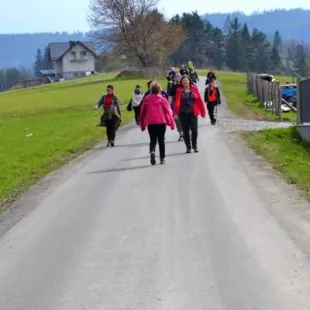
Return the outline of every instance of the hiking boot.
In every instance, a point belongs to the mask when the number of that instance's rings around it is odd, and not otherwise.
[[[186,153],[191,153],[191,148],[187,148]]]
[[[107,147],[110,147],[110,141],[107,142]]]
[[[183,141],[183,135],[180,135],[179,139],[178,140],[179,142]]]
[[[196,153],[200,152],[199,151],[199,150],[196,146],[194,149],[195,154]]]
[[[115,146],[114,141],[111,141],[110,143],[112,148],[113,147]]]
[[[161,159],[160,160],[160,164],[162,164],[162,165],[166,163],[165,159],[163,158]]]
[[[153,150],[150,155],[150,159],[151,165],[155,165],[156,164],[155,153]]]
[[[211,125],[215,125],[216,123],[216,121],[215,120],[211,120]]]

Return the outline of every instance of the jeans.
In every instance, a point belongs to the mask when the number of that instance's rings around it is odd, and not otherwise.
[[[140,106],[136,106],[138,107],[133,107],[134,112],[135,116],[135,120],[137,125],[139,125],[140,111]]]
[[[111,118],[106,120],[106,129],[107,137],[109,142],[114,142],[116,134],[116,123],[114,118]]]
[[[162,159],[166,158],[165,157],[165,139],[166,125],[164,124],[151,124],[153,125],[148,125],[148,130],[150,138],[150,152],[155,152],[157,142],[158,140],[160,157]]]
[[[207,103],[207,107],[209,115],[211,121],[215,121],[216,120],[214,115],[214,111],[217,105],[217,103],[215,102],[209,102],[211,103]]]
[[[183,135],[183,131],[182,124],[179,118],[175,121],[177,129],[177,130],[181,137]]]
[[[183,113],[181,112],[179,116],[182,124],[184,141],[187,148],[187,149],[191,149],[191,147],[196,148],[197,148],[198,128],[198,117],[191,113]],[[191,140],[190,137],[190,130],[191,132]]]

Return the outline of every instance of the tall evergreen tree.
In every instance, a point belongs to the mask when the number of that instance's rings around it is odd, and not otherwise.
[[[42,64],[41,68],[42,70],[45,69],[51,69],[52,67],[52,63],[50,62],[49,53],[49,48],[47,45],[44,50],[44,54],[42,60]]]
[[[252,44],[251,39],[252,39],[250,34],[249,31],[247,24],[245,23],[241,31],[242,51],[241,50],[243,59],[242,68],[243,71],[248,71],[250,67],[251,58],[252,56],[251,51]]]
[[[36,60],[34,64],[34,72],[35,76],[39,76],[39,71],[42,70],[43,59],[41,49],[38,49],[37,52],[36,56]]]
[[[281,64],[282,66],[281,58],[277,49],[274,45],[271,52],[270,62],[271,60],[271,68],[273,72],[273,73],[278,74],[281,72]]]
[[[300,44],[298,44],[296,48],[296,51],[294,61],[294,65],[296,69],[298,74],[303,77],[306,77],[308,74],[307,56],[306,51],[304,46]]]
[[[279,32],[280,31],[276,31],[274,35],[274,39],[273,46],[275,47],[279,54],[281,54],[283,52],[283,48],[282,39]]]
[[[230,69],[235,70],[239,70],[243,67],[242,51],[243,45],[242,47],[241,32],[241,26],[238,19],[236,18],[231,22],[227,38],[226,54],[227,56],[227,65]]]
[[[211,58],[212,62],[216,68],[220,69],[224,66],[226,54],[225,56],[225,37],[221,29],[219,28],[214,28],[213,30],[213,34],[212,45],[210,48],[211,54]]]
[[[250,65],[250,67],[251,71],[256,72],[268,72],[270,69],[270,44],[267,38],[266,34],[256,29],[254,29],[252,34],[252,38],[251,42],[252,48],[251,50],[252,54]]]

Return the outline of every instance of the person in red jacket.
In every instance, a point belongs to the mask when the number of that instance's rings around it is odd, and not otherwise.
[[[159,145],[160,161],[161,165],[165,163],[165,138],[166,126],[172,127],[170,129],[175,129],[175,124],[172,111],[170,105],[168,101],[165,97],[161,95],[161,88],[159,84],[156,83],[151,86],[151,94],[144,98],[144,102],[141,108],[140,117],[140,122],[141,130],[144,131],[148,126],[148,130],[150,138],[150,156],[151,164],[156,165],[155,152],[157,141]]]
[[[198,134],[198,116],[201,115],[204,119],[206,116],[206,109],[205,105],[198,88],[190,83],[189,77],[183,77],[181,80],[181,87],[177,91],[175,99],[174,112],[175,117],[180,119],[182,124],[184,141],[187,149],[186,153],[190,153],[192,148],[193,148],[196,153],[198,152],[197,142]],[[190,137],[190,130],[191,132],[191,140]]]

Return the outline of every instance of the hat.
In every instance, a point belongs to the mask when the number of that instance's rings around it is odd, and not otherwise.
[[[136,85],[136,88],[141,88],[141,86],[140,85]]]

